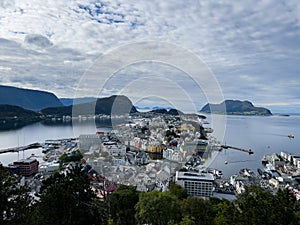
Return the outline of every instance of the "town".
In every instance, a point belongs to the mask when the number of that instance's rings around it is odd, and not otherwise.
[[[225,197],[229,195],[233,196],[241,193],[245,190],[245,186],[256,185],[275,193],[279,189],[289,189],[300,200],[299,184],[300,178],[300,155],[294,155],[284,152],[266,156],[261,160],[266,168],[257,170],[258,174],[247,168],[240,169],[239,173],[228,178],[222,178],[222,172],[216,168],[205,167],[207,161],[211,160],[212,155],[226,147],[232,147],[222,145],[213,137],[211,128],[205,127],[207,123],[204,116],[193,114],[174,115],[155,112],[150,112],[142,115],[138,114],[132,115],[122,123],[113,126],[110,132],[98,132],[94,134],[83,134],[76,138],[53,140],[47,140],[42,145],[44,156],[33,155],[28,158],[19,160],[8,165],[7,169],[11,172],[22,176],[19,182],[30,187],[33,193],[39,191],[44,180],[55,172],[65,172],[72,164],[80,163],[88,175],[93,189],[112,192],[120,185],[132,185],[140,192],[146,192],[154,190],[167,191],[171,182],[174,182],[186,189],[190,196],[207,198],[213,196]],[[237,149],[253,154],[252,150]],[[44,160],[37,160],[41,156]],[[35,146],[39,146],[36,142]]]

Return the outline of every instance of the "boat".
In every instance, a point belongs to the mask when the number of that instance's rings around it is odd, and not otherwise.
[[[268,160],[266,156],[264,155],[265,156],[261,159],[261,163],[265,165],[268,163]]]
[[[250,176],[255,176],[255,173],[250,169],[246,168],[242,168],[240,171],[240,174],[245,176],[252,177]]]
[[[207,172],[212,174],[216,177],[215,178],[219,179],[217,178],[222,178],[223,174],[221,170],[210,168],[208,168]]]
[[[264,165],[268,163],[268,159],[267,159],[266,155],[264,155],[261,161],[263,163],[261,164],[265,164]]]

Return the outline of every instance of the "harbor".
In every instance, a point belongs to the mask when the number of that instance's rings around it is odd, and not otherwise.
[[[0,149],[0,154],[12,152],[12,153],[16,152],[19,153],[21,151],[25,151],[30,149],[34,149],[37,148],[42,147],[42,144],[40,143],[36,143],[38,142],[30,144],[29,145],[16,147],[4,149]]]
[[[37,155],[33,152],[23,159],[32,159],[36,158],[39,162],[39,174],[43,174],[43,177],[48,176],[62,166],[62,159],[70,159],[80,153],[82,158],[81,162],[90,167],[94,173],[106,178],[109,182],[117,184],[130,184],[135,186],[141,191],[146,191],[155,188],[166,190],[169,182],[174,179],[176,171],[181,169],[202,174],[211,174],[214,180],[212,195],[223,194],[227,197],[241,193],[247,185],[255,184],[273,191],[283,188],[291,188],[297,194],[298,165],[291,166],[291,162],[283,166],[285,162],[278,152],[275,157],[271,154],[267,154],[256,161],[253,157],[258,157],[260,153],[258,149],[243,148],[236,144],[223,145],[214,137],[211,129],[207,129],[207,140],[199,140],[200,135],[189,122],[183,120],[179,123],[172,117],[155,116],[151,118],[136,118],[131,122],[113,129],[90,134],[83,134],[78,137],[53,139],[46,139],[38,144],[36,149],[28,148],[31,144],[16,148],[8,148],[25,152],[38,151]],[[223,168],[233,165],[233,161],[227,158],[232,154],[238,154],[240,159],[249,158],[260,165],[253,168],[247,168],[247,159],[243,166],[237,169],[228,176]],[[213,164],[221,155],[225,155],[222,164]],[[212,164],[207,167],[203,166],[212,159]],[[181,139],[177,134],[184,135],[185,139]],[[4,155],[17,153],[13,151]],[[292,160],[287,155],[286,160]],[[175,135],[170,139],[169,134]],[[167,126],[164,121],[169,121]],[[266,168],[274,172],[270,173]],[[282,166],[287,169],[283,171]],[[217,157],[213,158],[214,153]],[[206,122],[202,124],[209,125]],[[179,134],[177,130],[181,129]]]

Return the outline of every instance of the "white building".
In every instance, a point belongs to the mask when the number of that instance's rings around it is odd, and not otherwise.
[[[213,195],[213,184],[214,178],[212,174],[206,173],[186,172],[184,172],[176,171],[176,183],[185,188],[190,196],[203,197],[209,197]]]
[[[293,159],[293,165],[297,167],[298,165],[299,160],[300,162],[300,156],[294,156]],[[299,168],[299,167],[298,166],[298,168]]]
[[[115,142],[104,142],[102,145],[102,152],[106,152],[111,156],[125,156],[126,152],[126,146],[123,146],[119,145]]]
[[[59,169],[59,165],[60,167],[59,163],[55,163],[51,162],[53,163],[46,163],[42,164],[39,168],[39,172],[46,174],[51,173]]]
[[[286,152],[282,151],[280,154],[283,159],[288,160],[288,158],[290,154]]]

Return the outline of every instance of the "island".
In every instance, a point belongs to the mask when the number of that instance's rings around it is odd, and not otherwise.
[[[255,107],[250,101],[230,100],[226,100],[219,104],[211,104],[209,103],[204,106],[200,111],[200,112],[205,113],[209,113],[222,114],[226,113],[228,115],[251,115],[268,116],[272,115],[271,111],[270,110],[263,107]]]

